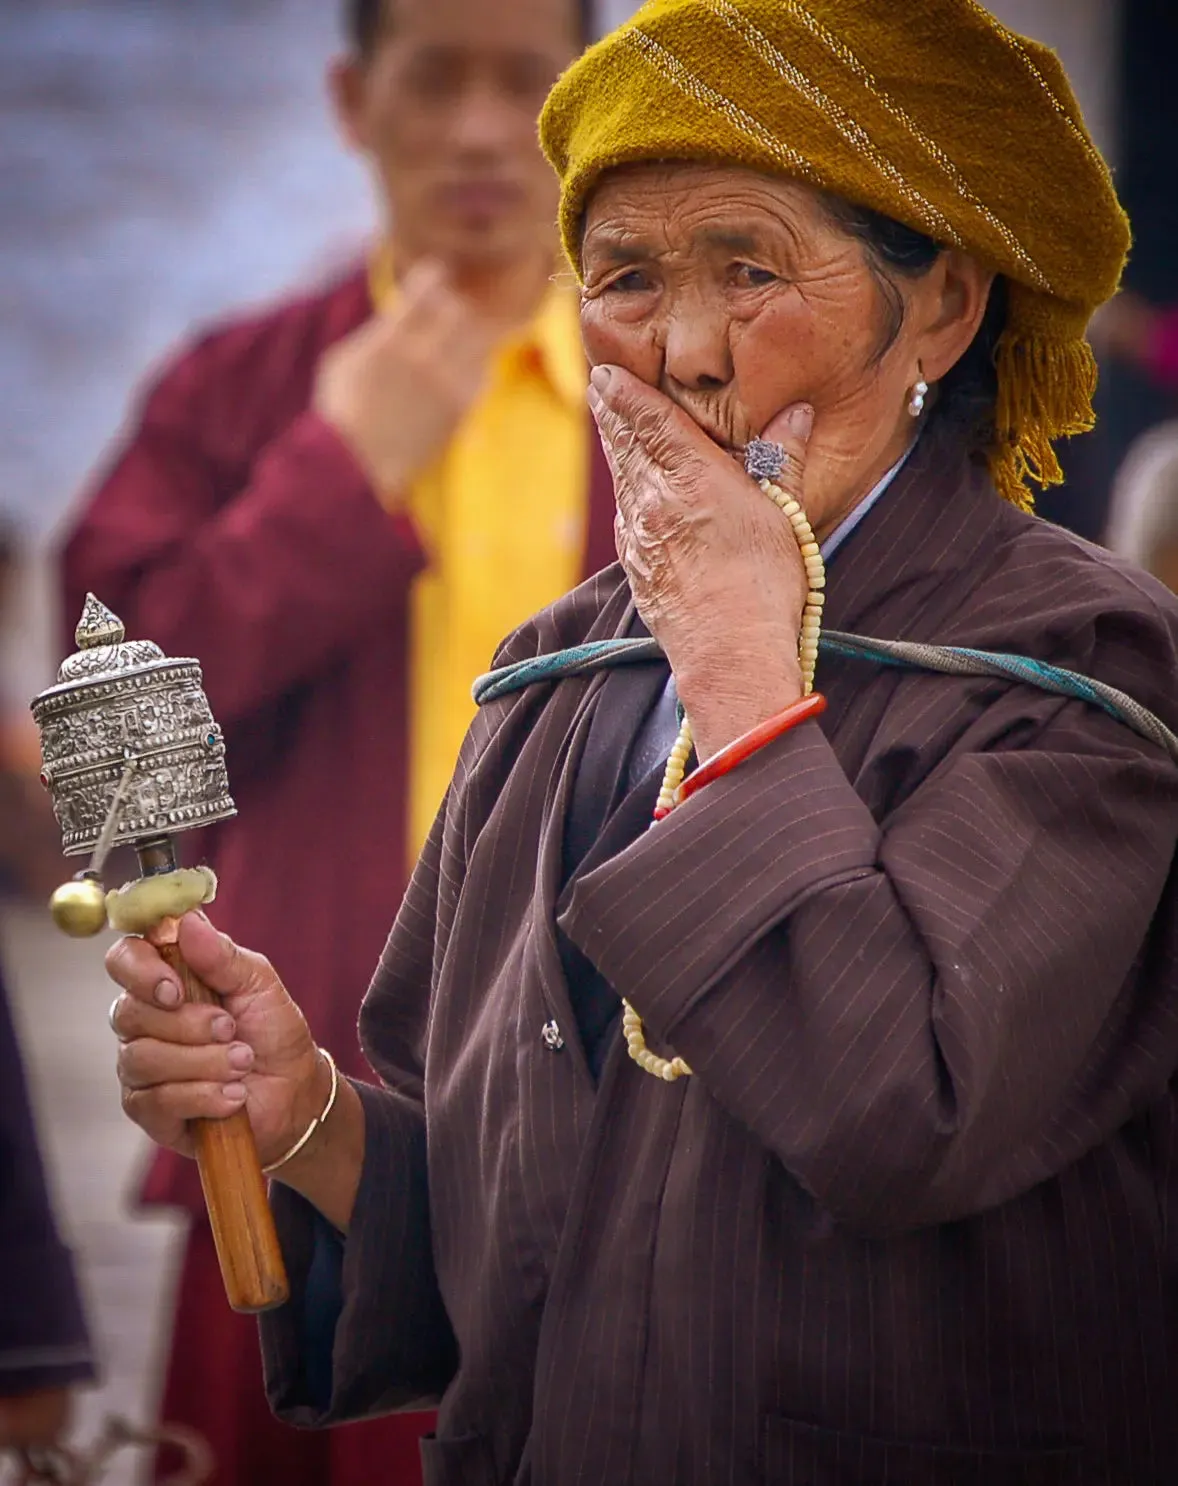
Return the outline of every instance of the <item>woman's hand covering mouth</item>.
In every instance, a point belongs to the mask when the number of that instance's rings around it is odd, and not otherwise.
[[[803,564],[789,524],[743,469],[743,451],[717,443],[680,405],[620,367],[598,366],[592,374],[589,401],[614,478],[618,510],[615,529],[619,558],[629,578],[638,612],[669,658],[701,749],[709,754],[803,693],[797,648],[807,585]],[[798,403],[771,420],[762,437],[782,444],[789,456],[779,483],[800,500],[813,409]]]

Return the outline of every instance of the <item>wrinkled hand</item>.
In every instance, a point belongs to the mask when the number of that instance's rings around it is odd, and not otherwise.
[[[802,695],[798,640],[806,593],[805,570],[790,524],[730,455],[721,449],[670,399],[619,367],[596,368],[589,397],[615,481],[617,551],[629,578],[638,611],[669,658],[703,758]],[[761,435],[783,445],[790,457],[779,483],[800,501],[812,412],[804,406],[783,411]]]
[[[125,938],[111,948],[106,958],[107,972],[123,992],[112,1006],[111,1023],[120,1041],[118,1068],[124,1112],[156,1143],[185,1154],[194,1153],[187,1122],[195,1118],[225,1118],[246,1106],[263,1166],[283,1155],[323,1108],[331,1076],[317,1050],[304,1019],[266,958],[237,947],[199,912],[181,919],[179,945],[190,968],[225,999],[222,1007],[181,1003],[180,980],[154,947],[142,938]]]
[[[71,1395],[65,1388],[53,1388],[0,1398],[0,1448],[13,1450],[47,1448],[59,1442],[66,1431],[71,1409]]]
[[[452,288],[442,266],[424,261],[407,273],[400,298],[390,312],[376,316],[327,351],[318,367],[312,406],[341,436],[365,471],[382,503],[395,510],[403,504],[407,486],[439,455],[483,389],[493,350],[504,329]]]

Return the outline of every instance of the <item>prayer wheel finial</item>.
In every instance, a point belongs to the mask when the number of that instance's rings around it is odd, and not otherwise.
[[[121,644],[125,637],[125,629],[120,619],[92,593],[88,592],[79,622],[75,631],[75,640],[80,651],[100,646]]]

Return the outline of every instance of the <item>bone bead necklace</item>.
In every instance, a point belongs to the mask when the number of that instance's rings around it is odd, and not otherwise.
[[[755,439],[746,448],[745,468],[790,522],[805,566],[808,592],[803,611],[799,643],[799,653],[804,697],[812,695],[824,601],[825,569],[818,543],[802,506],[776,483],[789,456],[779,444]],[[664,1058],[652,1052],[646,1045],[641,1018],[627,1000],[623,999],[623,1032],[627,1042],[629,1055],[644,1071],[671,1083],[692,1071],[681,1057]],[[675,808],[694,743],[690,721],[685,716],[667,762],[656,806],[656,820]]]

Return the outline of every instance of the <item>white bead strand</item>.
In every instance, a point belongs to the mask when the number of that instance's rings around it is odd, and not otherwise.
[[[804,696],[812,695],[824,606],[825,570],[820,548],[802,506],[776,484],[765,477],[758,482],[762,491],[772,500],[789,520],[805,566],[808,592],[803,609],[799,642],[799,656]],[[652,1052],[646,1044],[641,1018],[627,1000],[623,999],[623,1030],[630,1056],[645,1072],[671,1083],[692,1071],[681,1057],[664,1058]],[[693,745],[693,736],[689,720],[685,717],[666,765],[656,807],[660,818],[675,808]]]

